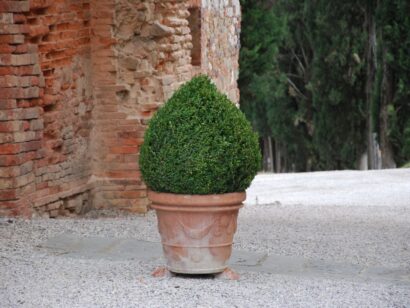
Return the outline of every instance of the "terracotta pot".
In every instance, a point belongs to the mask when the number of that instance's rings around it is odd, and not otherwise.
[[[189,274],[209,274],[222,272],[227,266],[227,262],[231,256],[233,236],[236,230],[238,213],[246,196],[245,192],[214,195],[188,195],[165,193],[159,193],[151,191],[147,194],[152,203],[151,207],[156,210],[158,221],[158,227],[161,235],[164,254],[166,258],[168,268],[171,272]]]

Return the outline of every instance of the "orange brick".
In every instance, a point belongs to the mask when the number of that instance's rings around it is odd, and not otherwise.
[[[35,37],[47,35],[50,31],[48,26],[42,25],[31,25],[29,29],[29,36],[31,37]]]
[[[27,19],[25,15],[21,14],[13,14],[14,23],[17,24],[26,23]]]
[[[30,8],[33,9],[41,9],[46,8],[52,5],[53,1],[54,0],[31,0],[30,3]]]
[[[16,44],[20,44],[24,43],[24,35],[18,34],[14,35],[0,35],[0,45],[1,43]]]
[[[0,144],[0,155],[9,154],[13,154],[21,152],[21,148],[20,144]]]
[[[138,179],[141,177],[141,173],[138,171],[108,171],[110,172],[106,172],[106,174],[108,177],[117,178],[127,178]]]
[[[17,45],[14,51],[12,52],[16,54],[21,54],[29,52],[29,46],[27,44],[23,44],[21,45]]]
[[[127,139],[119,139],[118,143],[123,145],[132,146],[138,146],[143,144],[144,139],[142,138],[129,138]]]
[[[117,190],[115,191],[106,191],[102,194],[104,198],[113,199],[133,199],[145,197],[147,195],[145,190],[133,191],[121,191]]]
[[[0,44],[0,54],[3,54],[12,53],[16,50],[16,46],[11,45],[7,44]]]
[[[139,146],[114,146],[114,147],[110,147],[110,153],[115,154],[133,154],[138,153]]]
[[[0,66],[0,76],[7,75],[16,75],[20,76],[33,75],[39,75],[41,71],[40,72],[40,67],[37,65],[27,65],[29,66],[13,67],[4,67]]]

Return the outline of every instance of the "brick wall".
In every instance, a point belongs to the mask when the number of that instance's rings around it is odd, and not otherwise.
[[[83,210],[82,205],[86,203],[87,182],[90,175],[89,158],[89,142],[92,102],[91,81],[90,26],[89,1],[33,0],[35,1],[0,1],[0,149],[0,214],[18,214],[30,216],[32,212],[51,217]]]
[[[36,184],[36,193],[33,197],[35,211],[41,214],[53,216],[83,211],[82,205],[87,203],[88,196],[86,184],[91,173],[89,162],[89,138],[91,127],[90,123],[92,106],[90,34],[90,5],[89,0],[66,1],[62,0],[38,0],[30,2],[30,11],[26,14],[27,22],[29,26],[28,41],[34,45],[38,46],[38,55],[41,72],[45,82],[40,104],[44,112],[42,117],[44,124],[42,143],[43,157],[37,161],[35,166]]]
[[[139,150],[149,118],[172,94],[175,89],[199,72],[208,73],[220,88],[237,103],[238,95],[236,86],[238,49],[239,5],[237,0],[214,1],[184,0],[33,0],[29,1],[0,1],[0,215],[39,215],[49,217],[80,214],[92,207],[99,208],[114,207],[142,213],[147,210],[146,188],[141,179],[138,163]],[[191,60],[192,38],[188,22],[189,10],[193,5],[201,9],[200,67],[192,67]]]
[[[36,191],[35,174],[35,163],[45,155],[42,149],[43,123],[42,118],[41,97],[44,92],[44,80],[42,76],[37,53],[38,47],[29,43],[28,38],[30,27],[27,23],[26,15],[30,10],[29,1],[1,1],[0,6],[0,106],[0,197],[1,203],[0,214],[18,214],[27,216],[31,215],[31,208],[25,197]]]

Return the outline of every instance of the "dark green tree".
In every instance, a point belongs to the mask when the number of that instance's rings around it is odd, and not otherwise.
[[[265,141],[274,138],[276,170],[294,170],[299,171],[355,168],[360,157],[367,151],[370,168],[390,167],[410,160],[410,93],[410,58],[408,54],[410,47],[410,2],[405,0],[371,0],[361,1],[297,0],[255,1],[243,0],[242,47],[240,61],[240,71],[241,107]],[[273,146],[264,142],[265,148]],[[381,158],[378,149],[380,144]]]
[[[317,155],[316,163],[318,169],[339,169],[354,168],[357,160],[365,150],[366,100],[364,89],[365,85],[365,44],[367,37],[363,31],[364,14],[360,7],[356,5],[357,1],[333,1],[320,0],[310,2],[310,8],[314,12],[314,20],[310,22],[313,51],[314,55],[312,65],[312,77],[309,86],[311,90],[314,111],[313,118],[313,146]]]
[[[380,144],[382,156],[382,167],[392,167],[396,164],[401,165],[410,160],[410,59],[409,55],[410,45],[410,2],[405,0],[379,1],[373,1],[374,11],[376,23],[376,31],[378,47],[377,60],[377,73],[379,80],[375,85],[374,92],[379,94],[375,103],[376,108],[374,113],[375,125],[374,129],[379,137],[378,140]]]

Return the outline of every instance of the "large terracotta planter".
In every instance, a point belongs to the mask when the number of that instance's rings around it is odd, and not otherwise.
[[[227,266],[227,262],[231,256],[233,237],[236,230],[238,213],[246,196],[245,192],[214,195],[188,195],[165,193],[159,193],[151,191],[147,194],[152,203],[151,207],[156,210],[158,221],[158,227],[161,235],[164,254],[166,258],[168,268],[171,272],[189,274],[206,274],[223,272]]]

